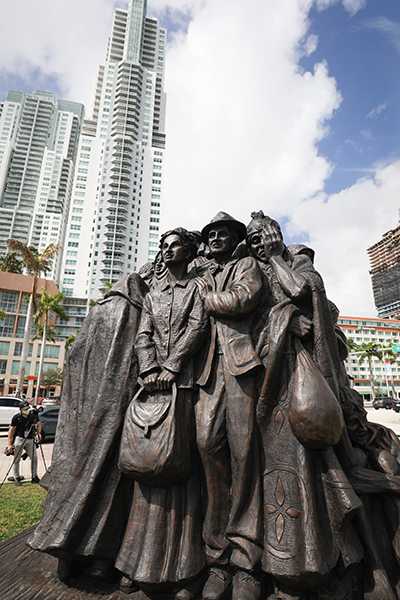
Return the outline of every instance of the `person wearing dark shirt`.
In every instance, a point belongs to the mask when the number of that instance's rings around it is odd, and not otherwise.
[[[37,413],[29,414],[30,404],[26,401],[21,401],[20,413],[15,415],[12,419],[8,435],[8,450],[10,454],[14,454],[14,463],[13,467],[14,477],[14,482],[15,486],[21,486],[21,480],[19,470],[20,462],[23,450],[26,450],[31,462],[32,483],[39,483],[39,479],[37,475],[37,456],[35,442],[35,436],[37,431],[39,438],[41,437],[41,425]]]

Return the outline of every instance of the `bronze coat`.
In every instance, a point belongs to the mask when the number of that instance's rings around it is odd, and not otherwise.
[[[229,372],[235,377],[243,375],[263,364],[255,351],[251,335],[253,312],[259,302],[262,286],[261,273],[256,261],[252,256],[239,259],[232,259],[226,265],[219,267],[223,270],[221,277],[216,281],[212,275],[213,269],[218,268],[215,263],[205,272],[204,277],[211,291],[207,294],[205,301],[206,312],[211,316],[211,336],[210,345],[199,377],[197,381],[200,386],[206,385],[210,376],[213,359],[216,349],[216,332]]]

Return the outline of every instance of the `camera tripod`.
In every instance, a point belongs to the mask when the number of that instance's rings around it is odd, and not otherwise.
[[[28,439],[33,430],[34,433],[34,443],[36,447],[41,449],[41,453],[44,466],[47,473],[48,469],[46,464],[37,426],[36,423],[32,423],[29,428],[24,439],[23,443],[14,456],[12,463],[7,472],[3,480],[0,484],[0,492],[3,485],[6,481],[15,463],[20,457],[24,460],[29,456],[27,454],[23,455],[23,452]],[[9,456],[8,447],[4,453]]]

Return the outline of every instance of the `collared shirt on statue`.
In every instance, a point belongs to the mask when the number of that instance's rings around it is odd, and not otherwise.
[[[178,281],[171,285],[168,279],[164,280],[150,292],[145,297],[140,325],[135,345],[137,350],[141,375],[145,374],[151,370],[158,367],[167,369],[179,375],[178,382],[179,387],[193,387],[193,366],[191,357],[198,349],[205,337],[209,322],[194,279],[188,278]]]

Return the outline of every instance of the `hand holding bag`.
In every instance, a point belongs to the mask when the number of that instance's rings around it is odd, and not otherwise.
[[[119,469],[127,476],[150,486],[167,487],[184,482],[189,477],[191,470],[191,452],[188,431],[181,414],[177,410],[176,404],[177,398],[177,386],[173,383],[172,390],[147,392],[142,386],[129,405],[125,418],[120,446]]]
[[[344,425],[342,410],[340,404],[323,375],[308,352],[304,348],[296,338],[295,343],[297,353],[295,370],[290,398],[288,414],[293,433],[304,446],[316,449],[321,449],[336,445],[340,439]]]

